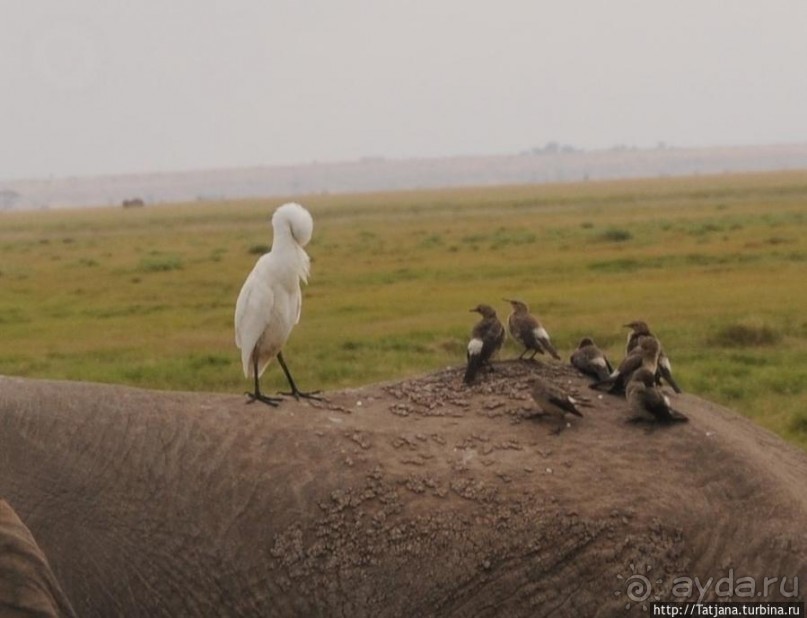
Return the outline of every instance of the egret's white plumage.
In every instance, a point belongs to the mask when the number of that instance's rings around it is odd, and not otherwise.
[[[273,241],[271,250],[260,257],[241,288],[236,304],[234,319],[236,345],[240,350],[245,377],[251,377],[255,379],[256,398],[261,398],[257,381],[273,358],[278,358],[295,395],[299,394],[280,354],[294,326],[299,322],[301,311],[301,282],[308,283],[310,260],[304,248],[310,240],[313,232],[313,220],[309,212],[299,204],[289,203],[278,208],[272,217]]]

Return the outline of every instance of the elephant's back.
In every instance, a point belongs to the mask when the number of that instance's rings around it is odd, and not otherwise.
[[[625,609],[628,581],[643,576],[661,598],[670,598],[676,576],[720,579],[731,568],[735,577],[795,576],[807,568],[807,456],[736,414],[690,395],[673,396],[673,405],[691,418],[687,425],[654,429],[628,424],[625,400],[592,392],[570,366],[501,361],[473,387],[464,386],[460,367],[413,379],[326,394],[328,402],[283,402],[277,410],[247,404],[238,396],[158,392],[110,386],[0,378],[0,494],[8,497],[37,537],[81,616],[207,615],[218,609],[230,615],[300,615],[611,616]],[[590,404],[557,436],[552,425],[533,418],[529,385],[538,375]]]

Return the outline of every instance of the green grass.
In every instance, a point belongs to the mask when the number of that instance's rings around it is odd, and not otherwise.
[[[565,358],[582,335],[591,335],[619,361],[628,321],[644,318],[663,340],[682,388],[733,407],[803,447],[807,447],[807,277],[807,172],[333,196],[301,198],[315,217],[311,283],[304,291],[303,319],[287,345],[286,357],[301,387],[331,389],[403,377],[464,362],[464,346],[475,317],[467,311],[482,301],[493,305],[506,317],[505,297],[521,297],[540,315]],[[129,209],[114,208],[2,214],[0,218],[0,374],[90,380],[160,388],[241,393],[247,386],[233,342],[232,313],[238,290],[256,257],[271,244],[269,217],[281,200],[250,200]],[[267,390],[284,388],[282,374],[272,365],[264,378]],[[504,356],[517,353],[510,342]]]

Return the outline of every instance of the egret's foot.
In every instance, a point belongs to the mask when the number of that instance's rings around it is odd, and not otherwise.
[[[305,399],[309,399],[319,401],[323,401],[326,399],[322,396],[318,394],[322,391],[303,392],[295,389],[295,390],[287,392],[281,392],[280,394],[284,396],[290,397],[294,397],[298,402],[301,398]]]
[[[246,392],[245,394],[248,399],[247,404],[255,403],[253,402],[258,401],[276,408],[282,401],[282,398],[272,397],[264,395],[260,393],[256,393]]]

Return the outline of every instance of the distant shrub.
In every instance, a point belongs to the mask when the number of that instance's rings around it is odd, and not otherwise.
[[[807,414],[803,413],[797,414],[790,422],[790,429],[795,432],[807,434]]]
[[[431,234],[422,239],[419,243],[418,247],[424,249],[439,247],[443,245],[443,239],[441,235],[437,234]]]
[[[714,223],[709,222],[703,224],[697,228],[695,233],[702,234],[721,231],[722,227]]]
[[[628,230],[620,228],[610,228],[599,234],[599,239],[608,242],[625,242],[631,240],[633,237],[632,233]]]
[[[509,246],[517,246],[534,243],[537,239],[535,234],[527,230],[499,228],[490,238],[491,243],[490,246],[491,249],[498,249]]]
[[[153,257],[143,258],[138,265],[138,270],[141,272],[145,272],[149,273],[154,272],[164,272],[176,270],[179,270],[183,267],[182,262],[178,256],[155,256]]]
[[[219,262],[222,260],[222,256],[227,253],[227,250],[223,248],[216,248],[211,252],[210,256],[210,260],[215,262]]]
[[[205,354],[207,355],[194,356],[189,359],[188,363],[191,368],[195,370],[201,369],[207,367],[223,367],[232,363],[233,361],[232,357],[219,354]]]
[[[735,323],[723,327],[717,330],[709,340],[709,344],[724,347],[730,347],[734,348],[747,347],[757,347],[773,345],[777,343],[781,339],[781,335],[769,327],[764,325],[759,326]]]
[[[253,244],[248,249],[248,253],[252,255],[261,255],[268,252],[270,249],[269,245],[263,244]]]
[[[475,249],[479,246],[476,244],[484,242],[489,243],[489,249],[498,249],[509,246],[515,246],[532,244],[536,242],[537,238],[536,234],[527,229],[517,228],[508,228],[501,226],[496,229],[488,232],[469,235],[461,237],[462,242],[468,243],[470,248]]]
[[[714,233],[724,231],[724,226],[713,222],[690,222],[690,224],[682,227],[682,230],[689,235],[701,238],[707,237]]]
[[[602,272],[633,272],[645,266],[639,260],[632,258],[619,258],[619,259],[603,261],[599,261],[589,264],[589,269]]]

